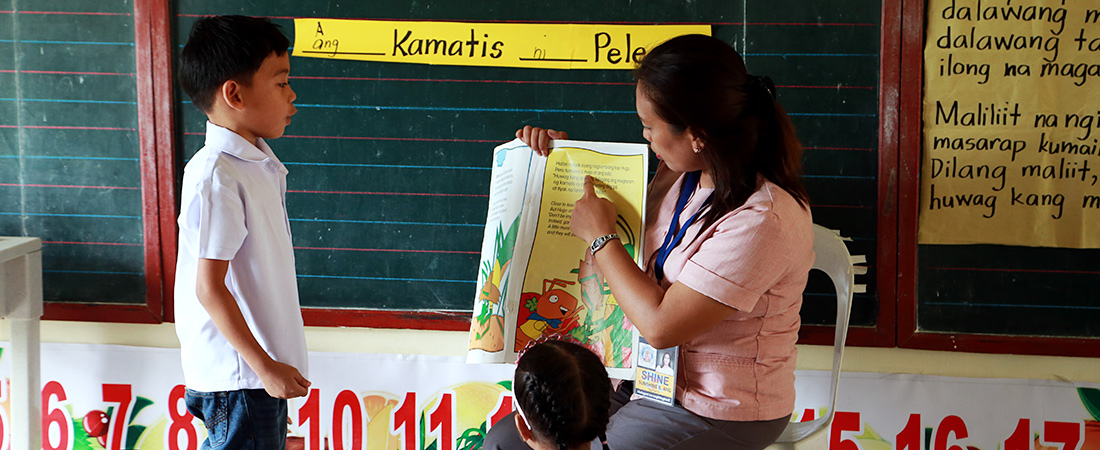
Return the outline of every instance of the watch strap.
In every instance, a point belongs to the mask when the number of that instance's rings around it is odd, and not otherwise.
[[[610,234],[598,237],[592,242],[589,249],[592,254],[594,254],[612,240],[620,239],[620,236],[616,233]]]

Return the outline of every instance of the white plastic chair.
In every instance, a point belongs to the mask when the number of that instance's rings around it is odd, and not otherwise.
[[[831,380],[830,405],[826,415],[810,421],[790,423],[775,443],[766,448],[771,450],[827,449],[829,442],[829,435],[828,431],[834,415],[838,385],[853,293],[865,291],[865,286],[853,284],[855,273],[865,273],[866,267],[857,267],[853,264],[866,262],[863,256],[852,257],[840,235],[836,231],[814,224],[815,239],[813,248],[816,254],[813,269],[819,269],[826,273],[833,282],[837,296],[837,310]]]

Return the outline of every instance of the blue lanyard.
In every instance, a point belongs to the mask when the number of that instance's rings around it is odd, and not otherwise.
[[[701,171],[687,173],[684,180],[674,214],[664,241],[657,253],[654,270],[657,280],[663,280],[664,276],[663,269],[664,264],[672,249],[679,245],[686,233],[687,228],[695,221],[699,214],[710,203],[713,191],[707,198],[700,207],[688,220],[683,227],[678,229],[681,213],[685,209],[689,199],[699,183]]]

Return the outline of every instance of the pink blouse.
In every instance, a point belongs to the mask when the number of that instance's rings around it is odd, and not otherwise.
[[[727,214],[703,231],[701,218],[691,225],[679,246],[672,251],[665,262],[663,287],[678,282],[737,310],[720,324],[681,345],[676,397],[687,409],[702,416],[721,420],[744,421],[773,420],[790,414],[794,407],[794,372],[802,295],[814,258],[811,214],[783,189],[760,177],[760,186],[741,207]],[[653,276],[654,257],[669,229],[684,176],[661,165],[649,187],[645,246],[648,275]],[[701,206],[712,189],[697,187],[680,218],[683,223]]]

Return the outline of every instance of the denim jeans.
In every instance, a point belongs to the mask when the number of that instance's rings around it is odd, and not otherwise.
[[[273,398],[262,389],[215,392],[200,392],[187,389],[185,396],[186,407],[190,413],[204,422],[208,432],[208,436],[201,446],[201,450],[284,450],[286,445],[288,405],[286,400]]]

